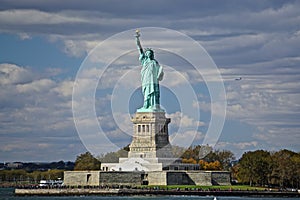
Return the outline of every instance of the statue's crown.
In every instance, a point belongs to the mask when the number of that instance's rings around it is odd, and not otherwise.
[[[145,53],[147,51],[151,51],[153,54],[154,51],[150,48],[145,48]]]

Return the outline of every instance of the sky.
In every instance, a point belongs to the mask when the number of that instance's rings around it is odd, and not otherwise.
[[[154,1],[90,0],[86,1],[72,0],[61,1],[55,0],[40,1],[36,0],[0,0],[0,162],[25,161],[44,161],[75,160],[76,156],[89,150],[96,156],[111,150],[105,146],[107,140],[118,148],[125,146],[131,141],[132,125],[130,118],[142,103],[140,87],[138,54],[136,50],[134,33],[136,28],[141,29],[141,40],[145,47],[152,47],[159,63],[164,67],[165,75],[164,80],[161,84],[161,103],[171,121],[170,126],[170,139],[172,144],[179,145],[183,143],[195,145],[206,143],[205,137],[211,124],[213,132],[215,127],[211,119],[219,119],[223,112],[222,102],[213,100],[214,94],[225,95],[226,113],[220,134],[216,134],[214,149],[231,150],[238,159],[244,152],[259,149],[273,151],[288,149],[296,152],[300,152],[300,65],[300,2],[287,0],[251,0],[240,1],[234,0],[216,1],[212,0],[190,1]],[[214,61],[208,64],[193,66],[186,57],[208,59],[207,55]],[[204,48],[198,53],[184,38],[177,39],[178,34],[197,42]],[[96,121],[80,120],[86,111],[94,108]],[[75,109],[83,114],[76,119],[73,115]],[[220,84],[224,86],[225,94],[217,89]],[[215,74],[211,72],[208,66],[216,66]],[[106,137],[99,136],[99,126]],[[75,98],[79,91],[80,100]],[[104,64],[108,64],[108,68],[103,68]],[[219,73],[221,79],[215,79]]]

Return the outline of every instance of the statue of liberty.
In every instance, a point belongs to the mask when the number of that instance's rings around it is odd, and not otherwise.
[[[161,66],[159,64],[154,58],[154,53],[152,49],[145,49],[145,52],[143,49],[140,42],[139,37],[140,37],[139,30],[136,30],[136,43],[139,51],[140,57],[139,55],[139,60],[141,63],[142,67],[141,72],[142,90],[144,97],[144,103],[142,108],[138,109],[138,112],[160,111],[164,111],[160,109],[160,94],[159,83],[163,78],[163,70]]]

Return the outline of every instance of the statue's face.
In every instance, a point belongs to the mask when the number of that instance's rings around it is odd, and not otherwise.
[[[146,56],[152,59],[154,58],[154,55],[153,51],[149,50],[148,49],[145,53]]]

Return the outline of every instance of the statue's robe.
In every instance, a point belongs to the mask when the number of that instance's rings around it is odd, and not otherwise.
[[[144,108],[147,109],[160,104],[159,100],[160,96],[159,85],[159,81],[162,80],[163,76],[163,69],[155,59],[151,59],[146,56],[144,55],[146,54],[141,54],[139,59],[142,65],[141,74],[142,85],[142,89],[144,97]]]

